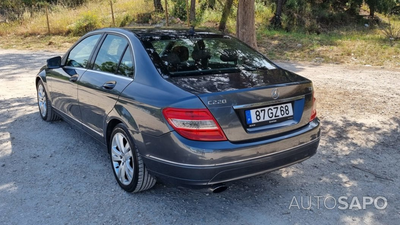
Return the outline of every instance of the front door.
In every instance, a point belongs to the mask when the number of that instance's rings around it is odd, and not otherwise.
[[[72,119],[76,121],[80,121],[80,112],[77,97],[77,85],[76,81],[86,72],[89,60],[94,48],[99,40],[101,36],[100,34],[87,37],[71,49],[68,55],[65,65],[62,67],[48,72],[46,78],[48,81],[53,107],[68,117],[66,118]]]

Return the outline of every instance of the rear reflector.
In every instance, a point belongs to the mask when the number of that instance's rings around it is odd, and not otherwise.
[[[316,102],[316,97],[315,99],[314,94],[313,92],[313,97],[312,97],[313,99],[312,110],[310,118],[310,122],[316,118],[317,117]]]
[[[191,140],[204,141],[223,141],[227,140],[222,130],[208,109],[191,109],[169,108],[165,108],[163,111],[163,115],[170,125],[182,136],[186,138]]]

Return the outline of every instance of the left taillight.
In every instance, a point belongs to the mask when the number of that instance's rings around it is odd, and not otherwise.
[[[310,118],[310,122],[316,118],[317,117],[316,102],[316,97],[315,99],[314,94],[313,92],[312,101],[313,101],[312,105],[312,109]]]
[[[186,138],[191,140],[202,141],[223,141],[227,140],[225,135],[217,122],[208,109],[192,109],[170,108],[164,108],[163,113],[164,117],[177,133]]]

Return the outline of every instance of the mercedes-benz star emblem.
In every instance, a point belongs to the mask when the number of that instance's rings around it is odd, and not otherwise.
[[[274,89],[273,89],[271,93],[271,97],[274,99],[278,99],[279,95],[279,92],[277,88],[276,88]]]

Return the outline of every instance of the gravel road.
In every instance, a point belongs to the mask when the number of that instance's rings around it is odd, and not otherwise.
[[[114,179],[106,150],[91,138],[62,121],[47,123],[41,120],[37,110],[34,77],[41,65],[56,53],[0,50],[0,224],[224,224],[397,224],[400,219],[400,163],[399,145],[400,141],[400,71],[369,67],[346,67],[338,65],[318,65],[294,63],[282,63],[281,65],[313,80],[316,91],[318,114],[322,121],[322,140],[317,154],[305,162],[267,174],[231,183],[227,191],[217,194],[158,184],[151,190],[137,194],[125,193],[118,185]]]

